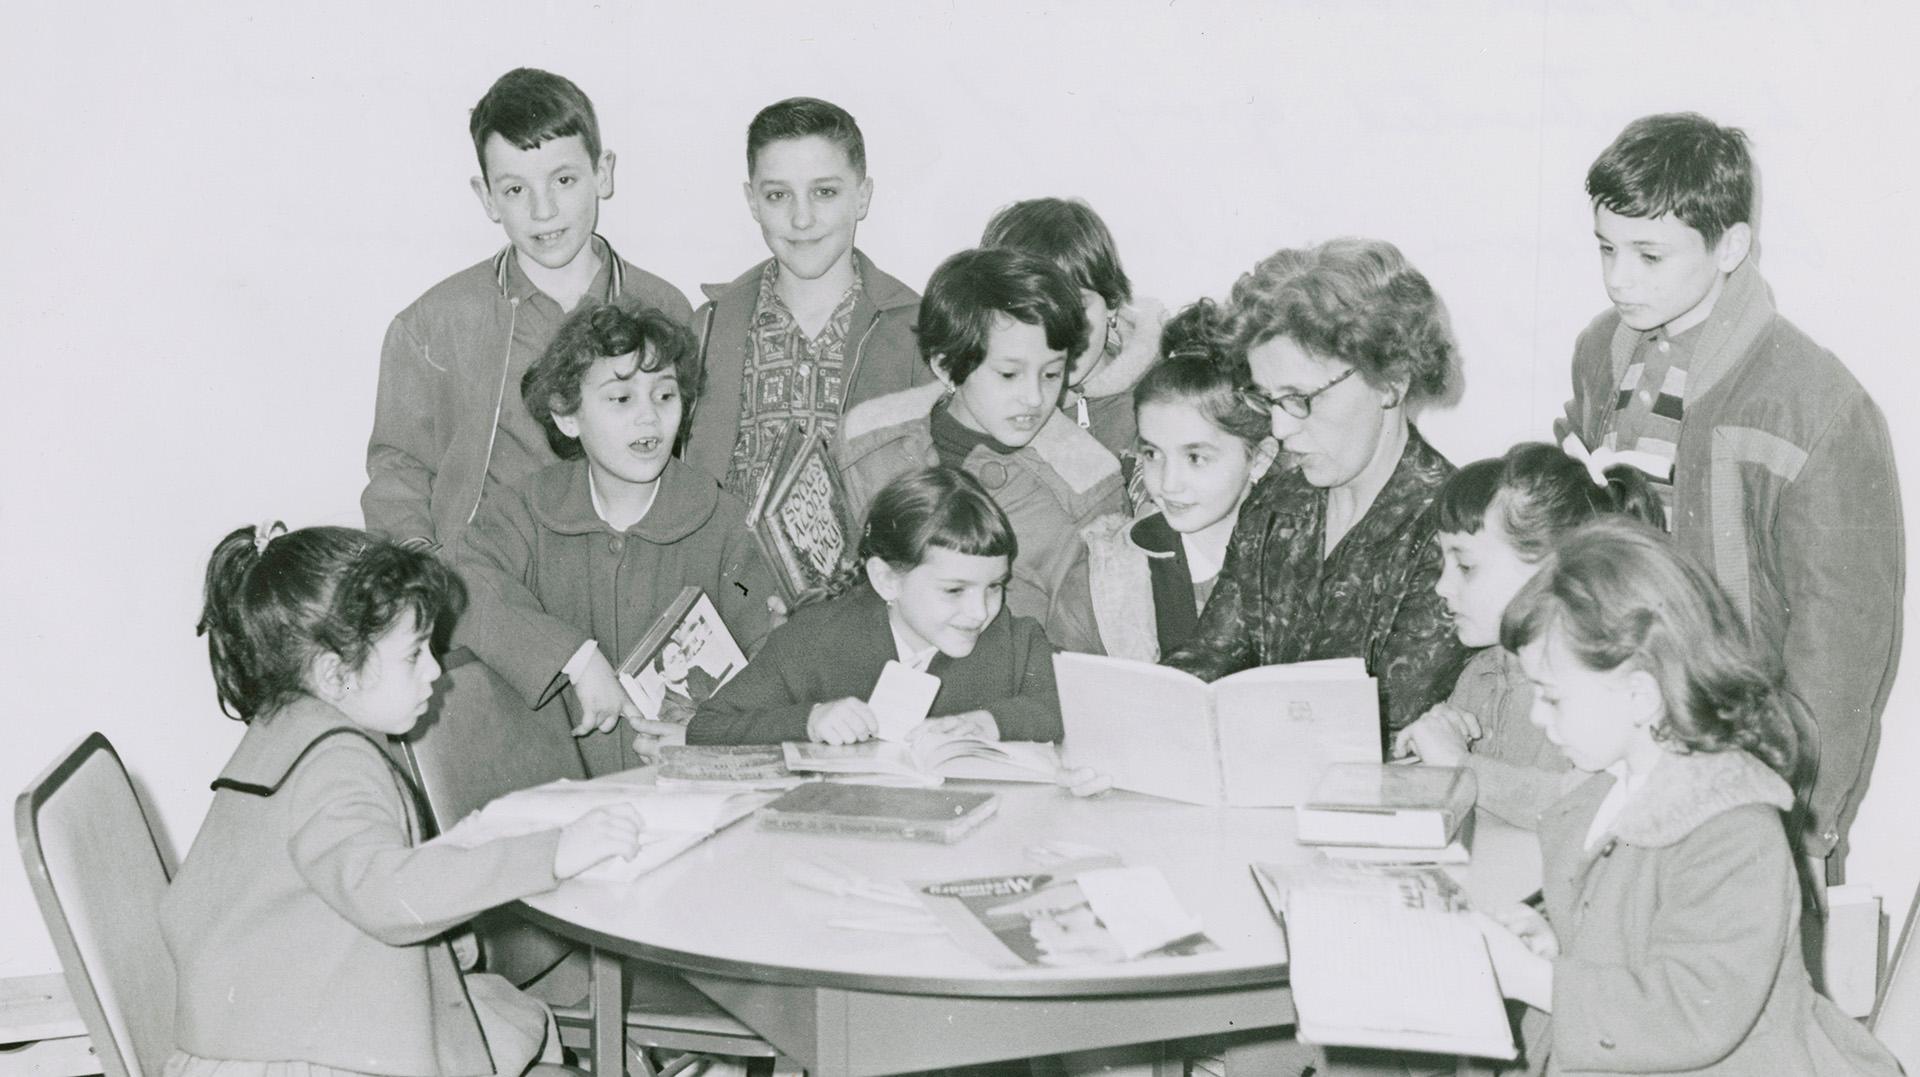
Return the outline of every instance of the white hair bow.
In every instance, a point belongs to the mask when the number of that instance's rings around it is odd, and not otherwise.
[[[281,521],[274,518],[268,518],[255,525],[253,541],[257,555],[263,555],[269,543],[275,538],[287,533],[287,526]]]
[[[1586,468],[1592,481],[1598,486],[1607,486],[1606,470],[1616,464],[1623,464],[1635,468],[1658,480],[1669,481],[1674,462],[1656,453],[1634,450],[1618,450],[1605,446],[1589,451],[1576,434],[1570,433],[1564,439],[1561,446],[1566,454],[1581,462]]]

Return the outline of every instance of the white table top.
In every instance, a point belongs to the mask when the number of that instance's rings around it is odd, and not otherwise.
[[[1310,854],[1292,841],[1293,812],[1286,809],[1203,808],[1120,791],[1084,800],[1051,786],[1013,783],[950,783],[995,792],[1002,798],[995,817],[954,845],[765,830],[746,819],[632,883],[572,882],[523,903],[536,920],[563,935],[606,949],[688,971],[773,983],[911,994],[1017,997],[1176,992],[1285,983],[1285,940],[1248,871],[1250,861],[1295,862]],[[1130,865],[1157,865],[1189,912],[1198,915],[1217,952],[1072,968],[995,969],[943,935],[898,934],[828,926],[828,919],[898,913],[896,907],[811,890],[788,880],[782,866],[791,859],[829,860],[870,877],[923,882],[1032,870],[1042,865],[1027,850],[1048,841],[1070,841],[1111,851]],[[1513,901],[1538,886],[1538,855],[1533,836],[1482,816],[1467,886],[1478,902]]]

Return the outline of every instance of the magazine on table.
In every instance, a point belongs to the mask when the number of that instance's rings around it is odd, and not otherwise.
[[[646,720],[686,725],[697,707],[746,666],[747,658],[718,613],[712,601],[698,586],[685,586],[638,644],[630,651],[617,670],[622,685]]]
[[[914,884],[914,892],[961,947],[994,967],[1075,966],[1120,962],[1150,956],[1178,956],[1217,950],[1198,918],[1187,913],[1157,867],[1128,867],[1110,856],[1066,862],[1039,870]]]

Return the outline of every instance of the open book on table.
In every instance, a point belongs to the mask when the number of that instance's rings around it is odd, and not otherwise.
[[[757,792],[664,791],[626,771],[586,781],[560,780],[503,795],[455,824],[434,840],[469,849],[494,839],[560,828],[597,808],[621,803],[637,806],[645,824],[641,848],[633,858],[606,860],[577,877],[605,881],[626,881],[637,878],[767,803],[773,795]]]
[[[963,736],[947,737],[921,736],[909,741],[870,740],[848,745],[832,745],[810,742],[788,742],[782,746],[785,764],[790,771],[842,775],[880,776],[918,784],[938,785],[946,778],[995,781],[1052,782],[1060,766],[1059,753],[1053,744],[1041,742],[1002,742]]]
[[[1512,1060],[1518,1055],[1501,993],[1485,942],[1458,886],[1440,868],[1349,864],[1281,865],[1257,863],[1250,867],[1256,882],[1286,931],[1291,986],[1300,1040],[1325,1045],[1367,1047]]]
[[[1170,667],[1110,657],[1063,652],[1054,658],[1065,731],[1065,762],[1070,766],[1091,768],[1112,777],[1115,787],[1197,804],[1253,807],[1294,806],[1307,798],[1327,765],[1339,762],[1381,762],[1377,685],[1359,659],[1340,659],[1252,668],[1209,683]]]
[[[698,586],[686,586],[620,664],[617,671],[620,683],[646,719],[686,725],[697,707],[746,666],[747,659],[709,598]]]
[[[915,884],[914,893],[964,949],[995,967],[1068,966],[1117,962],[1152,955],[1182,955],[1216,950],[1198,918],[1187,913],[1157,867],[1126,867],[1116,859],[1103,857],[1064,863],[1040,870]]]

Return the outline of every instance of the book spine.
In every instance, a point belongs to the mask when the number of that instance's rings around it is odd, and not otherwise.
[[[842,834],[857,836],[925,841],[949,844],[957,841],[972,829],[975,820],[967,818],[935,823],[913,822],[809,814],[803,815],[764,811],[757,814],[761,825],[768,828],[799,832]]]

